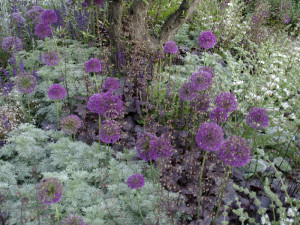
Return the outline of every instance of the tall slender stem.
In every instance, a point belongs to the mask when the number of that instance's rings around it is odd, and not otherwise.
[[[59,130],[59,109],[58,100],[56,101],[57,111],[57,130]]]
[[[199,219],[200,205],[201,198],[201,194],[202,178],[204,166],[208,151],[205,151],[205,154],[203,159],[202,164],[200,175],[199,187],[198,200],[197,216],[197,219]]]
[[[29,97],[28,93],[26,94],[28,107],[29,121],[29,125],[31,123],[31,119],[30,108],[30,104]]]
[[[100,136],[101,122],[101,116],[99,113],[99,135],[98,133],[99,137],[98,141],[99,145],[99,152],[101,152],[101,141]],[[99,159],[99,168],[101,165],[101,159]]]
[[[57,204],[54,204],[56,212],[57,222],[58,220],[58,225],[60,224],[59,216],[58,207],[57,209]]]
[[[98,84],[97,80],[96,75],[97,74],[93,73],[94,77],[97,90],[98,93],[99,91]]]
[[[139,201],[139,197],[138,192],[136,192],[138,207],[139,213],[142,220],[145,225],[145,223],[144,218],[142,214]]]

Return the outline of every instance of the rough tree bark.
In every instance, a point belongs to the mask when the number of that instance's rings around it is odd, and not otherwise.
[[[199,4],[201,0],[183,0],[179,8],[172,14],[167,18],[162,27],[161,32],[159,38],[155,38],[147,33],[146,22],[146,18],[149,7],[152,1],[157,1],[155,0],[147,0],[149,5],[144,2],[144,0],[134,0],[130,8],[128,13],[130,18],[129,23],[129,37],[131,41],[138,43],[142,42],[147,44],[149,51],[155,51],[159,48],[162,47],[165,42],[173,39],[176,33],[180,28],[186,21]],[[122,0],[110,0],[109,3],[108,15],[108,19],[110,24],[110,29],[109,33],[112,46],[118,51],[123,44],[122,39],[123,32],[122,31],[122,13],[123,9]]]

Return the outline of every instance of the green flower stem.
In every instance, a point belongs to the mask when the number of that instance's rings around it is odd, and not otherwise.
[[[204,58],[203,60],[205,61],[203,63],[205,67],[206,63],[205,65],[206,51],[206,50],[205,48],[204,53],[203,59]]]
[[[26,94],[28,107],[29,123],[30,125],[31,121],[31,117],[30,110],[30,105],[29,96],[30,95]]]
[[[98,84],[96,76],[95,72],[94,74],[93,72],[95,81],[97,92],[99,92]]]
[[[199,219],[200,205],[201,198],[201,194],[202,178],[204,166],[208,151],[205,151],[205,154],[203,159],[202,164],[200,175],[199,187],[198,200],[197,216],[197,219]]]
[[[99,137],[98,141],[99,145],[99,152],[101,152],[101,141],[100,136],[101,122],[101,116],[99,113],[99,135],[98,133]],[[101,159],[99,159],[99,168],[101,165]]]
[[[151,170],[151,174],[154,185],[155,183],[154,174],[153,167],[152,160],[150,160]]]
[[[50,28],[51,32],[55,45],[58,55],[59,55],[58,48],[55,37],[54,36],[51,24],[50,23]],[[48,49],[48,51],[49,51],[49,50]]]
[[[55,209],[56,211],[56,215],[58,223],[58,225],[60,224],[59,216],[58,207],[57,209],[57,204],[54,204]]]
[[[49,48],[48,42],[47,41],[45,37],[45,41],[48,52],[50,51]]]
[[[59,130],[59,111],[58,100],[56,101],[57,111],[57,130]]]
[[[136,192],[137,201],[138,205],[138,210],[141,218],[144,224],[145,224],[144,218],[141,211],[140,205],[138,192]]]
[[[221,197],[220,197],[218,206],[214,219],[212,223],[212,225],[214,225],[218,216],[218,215],[222,201],[223,197],[223,194],[227,185],[228,179],[231,171],[231,167],[230,167],[225,178],[225,174],[225,171],[224,173],[223,182],[222,180],[221,191]],[[225,179],[224,181],[224,177]],[[224,187],[223,185],[224,183]]]

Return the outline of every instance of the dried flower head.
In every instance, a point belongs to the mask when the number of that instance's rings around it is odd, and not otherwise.
[[[178,49],[177,45],[175,41],[169,41],[165,43],[164,47],[164,51],[167,53],[172,54],[176,54],[178,50]]]
[[[72,133],[77,133],[78,129],[82,128],[83,122],[77,115],[70,115],[61,119],[60,122],[61,130],[65,133],[69,135],[74,134]]]
[[[62,219],[60,223],[60,225],[87,225],[84,221],[84,220],[81,216],[73,215],[75,214],[71,214],[67,215],[67,217]]]
[[[48,97],[53,100],[55,100],[64,99],[66,96],[66,90],[59,84],[53,84],[53,85],[49,87],[48,92]]]
[[[35,28],[35,34],[39,37],[41,38],[48,37],[51,35],[51,29],[49,25],[50,24],[46,24],[40,23],[36,25]]]
[[[118,90],[119,86],[119,84],[118,80],[112,77],[111,77],[107,78],[107,79],[104,85],[104,88],[108,91],[114,92]]]
[[[37,84],[37,80],[36,77],[26,72],[25,72],[17,76],[17,77],[15,81],[19,91],[24,94],[28,94],[32,93],[34,89]]]
[[[19,25],[25,25],[25,19],[26,18],[22,17],[22,14],[18,12],[19,13],[12,13],[12,16],[15,22]]]
[[[194,84],[190,82],[186,83],[185,82],[179,90],[179,97],[184,101],[191,101],[195,100],[195,99],[197,95],[197,85]]]
[[[51,51],[46,53],[45,53],[43,57],[44,59],[44,63],[48,66],[54,66],[58,64],[60,60],[57,52],[53,51]]]
[[[226,120],[227,122],[228,116],[227,112],[220,108],[216,108],[211,112],[209,117],[212,122],[219,124],[224,123]]]
[[[236,110],[237,108],[237,103],[235,95],[229,92],[224,92],[226,93],[221,93],[216,97],[215,101],[215,105],[219,108],[223,109],[226,112],[232,112]]]
[[[111,120],[107,121],[107,120],[102,123],[101,128],[99,133],[101,141],[108,144],[110,143],[113,144],[117,142],[121,137],[122,131],[117,121]]]
[[[149,153],[152,158],[155,158],[156,156],[157,155],[162,158],[165,158],[171,156],[173,152],[173,149],[170,142],[167,138],[163,137],[161,137],[151,140],[150,141],[150,146],[151,150],[150,153]],[[155,156],[151,156],[154,152]]]
[[[10,52],[21,51],[23,49],[23,45],[21,40],[17,37],[12,36],[8,37],[7,37],[3,39],[2,44],[2,49],[7,52],[8,52],[12,53]]]
[[[142,174],[135,174],[131,176],[127,179],[127,184],[131,189],[135,189],[142,188],[144,186],[145,182],[145,180]]]
[[[82,3],[82,7],[86,7],[91,5],[92,2],[95,3],[93,4],[98,6],[103,4],[103,0],[86,0]]]
[[[190,77],[190,82],[194,84],[196,86],[197,90],[199,90],[203,91],[207,89],[211,86],[213,82],[211,74],[208,72],[202,71],[198,71],[200,72],[192,73],[191,79]]]
[[[213,33],[212,31],[205,31],[201,33],[198,38],[198,43],[201,48],[208,49],[213,48],[216,43],[216,37]]]
[[[224,138],[224,134],[222,129],[219,125],[212,123],[204,123],[200,128],[197,133],[196,138],[196,142],[199,147],[206,151],[218,151],[221,146]]]
[[[48,10],[44,10],[41,14],[41,17],[42,23],[47,24],[53,24],[57,22],[57,16],[55,12],[55,11],[47,9]]]
[[[156,140],[157,138],[158,137],[154,134],[148,133],[144,133],[140,135],[139,136],[136,145],[136,149],[139,157],[144,160],[147,161],[153,160],[157,160],[159,156],[158,152],[154,151],[156,149],[153,149],[150,142],[152,141],[152,142]]]
[[[255,107],[251,109],[250,108],[249,113],[246,118],[246,122],[248,125],[249,126],[255,129],[261,129],[265,128],[269,126],[269,122],[268,115],[265,109],[261,108],[259,108]]]
[[[61,199],[63,191],[63,186],[61,182],[56,178],[46,178],[42,180],[41,179],[39,186],[37,190],[37,194],[40,201],[44,204],[49,204],[58,203]]]
[[[210,99],[208,94],[201,94],[203,95],[198,95],[194,102],[192,102],[192,106],[193,108],[196,104],[196,111],[206,112],[209,109],[210,105]]]
[[[96,73],[100,72],[102,67],[101,66],[101,61],[95,58],[90,58],[85,64],[85,69],[87,73],[92,72]]]
[[[238,136],[230,136],[222,145],[220,149],[219,156],[222,161],[226,164],[236,167],[240,167],[248,163],[248,162],[250,158],[250,147],[244,139]]]

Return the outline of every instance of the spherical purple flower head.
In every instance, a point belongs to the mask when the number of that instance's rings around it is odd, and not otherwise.
[[[72,133],[77,133],[78,129],[82,128],[83,122],[77,115],[70,115],[61,119],[60,122],[61,130],[65,133],[69,135],[74,134]]]
[[[260,108],[255,107],[251,109],[250,108],[249,113],[246,118],[246,122],[248,125],[249,126],[255,129],[263,129],[269,126],[269,122],[268,115],[265,109],[261,108]]]
[[[23,45],[21,40],[19,38],[12,36],[8,37],[7,37],[3,39],[2,44],[2,49],[7,52],[21,51],[23,49]]]
[[[186,83],[185,82],[179,90],[179,97],[184,101],[191,101],[195,100],[195,99],[197,95],[197,85],[194,84],[190,82]]]
[[[35,34],[39,37],[43,38],[45,37],[49,37],[51,34],[51,29],[49,25],[47,24],[40,23],[36,25],[35,28]]]
[[[90,58],[85,64],[85,69],[87,73],[92,72],[96,73],[100,72],[102,67],[101,66],[101,61],[95,58]]]
[[[144,133],[140,135],[139,136],[136,145],[137,152],[139,157],[144,160],[147,161],[153,160],[157,160],[159,156],[158,152],[154,151],[154,150],[151,145],[150,141],[155,141],[157,138],[157,136],[153,134],[149,133]]]
[[[20,25],[25,25],[25,19],[26,18],[22,17],[21,13],[17,12],[19,13],[12,13],[12,16],[16,23]]]
[[[33,6],[31,10],[30,10],[25,13],[25,17],[30,21],[35,24],[40,23],[41,21],[41,15],[44,10],[42,7],[38,6]]]
[[[67,215],[67,217],[61,220],[60,225],[70,225],[68,224],[75,225],[87,225],[84,221],[84,219],[80,216],[75,215],[71,214],[72,215]]]
[[[178,48],[175,41],[169,41],[165,43],[164,47],[164,51],[167,53],[172,54],[176,54],[178,50]]]
[[[142,188],[144,186],[145,182],[145,180],[142,174],[135,174],[131,176],[127,179],[127,184],[131,189],[135,189]]]
[[[123,109],[123,101],[121,100],[121,96],[113,95],[109,92],[99,94],[97,93],[90,97],[89,102],[88,100],[87,108],[91,111],[100,115],[101,114],[107,114],[105,115],[111,118],[114,118],[121,114]]]
[[[63,191],[63,186],[61,182],[56,178],[46,178],[42,180],[41,179],[39,186],[37,190],[37,194],[40,201],[44,204],[49,204],[58,203],[61,199]]]
[[[197,133],[196,138],[196,142],[199,147],[206,151],[218,151],[221,146],[224,139],[224,134],[222,129],[219,125],[212,123],[204,123],[200,128]]]
[[[59,84],[53,84],[53,85],[49,87],[48,92],[48,97],[53,100],[55,100],[64,99],[66,96],[66,90]]]
[[[58,64],[60,60],[58,56],[58,53],[54,51],[50,51],[50,52],[45,53],[43,57],[44,59],[44,63],[48,66],[54,66]]]
[[[150,140],[150,148],[152,149],[150,153],[149,154],[151,155],[152,159],[153,157],[151,154],[155,154],[154,158],[157,155],[162,158],[165,158],[172,155],[173,151],[173,149],[169,140],[164,137],[159,137],[159,138],[152,140]]]
[[[210,99],[208,95],[209,94],[205,94],[201,95],[198,95],[194,102],[192,104],[193,108],[194,107],[196,103],[196,111],[206,112],[209,108],[210,104]]]
[[[227,122],[228,116],[227,112],[220,108],[216,108],[211,112],[209,117],[212,122],[220,124],[225,122],[226,120]]]
[[[236,110],[237,108],[237,103],[235,95],[229,92],[224,92],[226,93],[221,93],[216,97],[215,101],[215,105],[219,108],[223,109],[226,112],[232,112]]]
[[[216,43],[216,37],[213,33],[212,31],[205,31],[200,34],[198,39],[198,43],[201,48],[208,49],[213,48]]]
[[[106,83],[105,81],[104,88],[108,91],[109,91],[113,92],[118,90],[119,86],[119,84],[118,80],[112,77],[108,77],[110,78],[107,78]]]
[[[41,17],[42,23],[47,24],[53,24],[57,22],[57,16],[55,12],[55,11],[47,9],[48,10],[44,10],[41,14]]]
[[[24,94],[28,94],[32,93],[34,89],[37,84],[37,80],[36,77],[28,73],[25,73],[18,76],[17,77],[15,81],[19,91]]]
[[[230,136],[222,145],[220,149],[219,156],[222,161],[226,164],[236,167],[240,167],[248,163],[248,162],[250,158],[250,147],[244,139],[238,136]]]
[[[201,66],[198,71],[201,72],[202,71],[210,73],[210,74],[212,77],[213,79],[215,75],[214,69],[210,67],[206,66]]]
[[[118,123],[116,121],[112,120],[108,121],[104,121],[101,126],[100,132],[99,133],[101,141],[108,144],[110,143],[113,144],[117,142],[121,137],[122,132],[120,127]]]
[[[207,89],[211,86],[213,82],[211,74],[207,72],[202,71],[200,72],[192,73],[192,75],[190,79],[191,83],[195,84],[197,88],[197,90],[199,90],[203,91]]]

